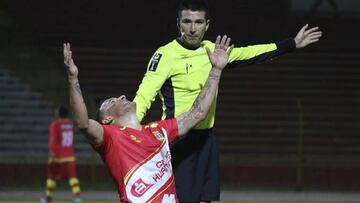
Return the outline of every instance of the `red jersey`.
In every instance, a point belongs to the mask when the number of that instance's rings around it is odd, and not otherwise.
[[[74,127],[70,120],[66,119],[57,119],[51,123],[49,131],[49,149],[53,158],[55,158],[54,161],[58,160],[58,162],[61,162],[61,159],[56,159],[56,158],[74,157],[73,139],[74,131]],[[71,161],[70,158],[69,161]]]
[[[137,203],[152,202],[156,203],[165,202],[173,203],[178,202],[171,162],[171,156],[169,147],[169,143],[178,138],[178,128],[176,119],[172,119],[149,123],[148,125],[142,126],[141,132],[135,129],[110,125],[103,125],[104,132],[103,141],[94,147],[101,156],[117,186],[121,201],[126,203],[127,202]]]

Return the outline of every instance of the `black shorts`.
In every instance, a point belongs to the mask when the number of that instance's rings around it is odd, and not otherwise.
[[[217,140],[211,129],[204,130],[191,130],[186,137],[171,144],[172,162],[175,174],[175,180],[178,197],[181,202],[219,201],[220,197],[219,168],[219,157]]]

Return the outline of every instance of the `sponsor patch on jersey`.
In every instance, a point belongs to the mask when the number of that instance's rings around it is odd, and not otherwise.
[[[162,54],[156,53],[153,57],[148,70],[151,71],[155,72],[157,68],[158,64],[159,63],[162,56]]]
[[[156,138],[157,140],[162,141],[166,138],[158,131],[152,131],[152,133]]]
[[[139,143],[141,142],[141,140],[135,136],[134,135],[130,135],[131,140],[136,142]]]
[[[140,177],[131,187],[131,191],[132,195],[134,195],[136,197],[140,197],[154,185],[152,184],[148,184],[144,182]]]
[[[156,128],[158,125],[158,123],[153,123],[149,126],[152,128]]]

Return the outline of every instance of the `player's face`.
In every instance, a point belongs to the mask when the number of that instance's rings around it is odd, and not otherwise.
[[[101,106],[100,109],[106,111],[104,112],[108,112],[110,115],[119,116],[123,115],[129,112],[134,112],[135,114],[135,102],[132,102],[126,99],[125,95],[120,95],[122,96],[115,98],[117,97],[110,98],[104,101]]]
[[[182,12],[181,10],[181,15],[178,20],[178,27],[180,31],[181,35],[181,40],[189,46],[194,47],[199,47],[204,35],[208,28],[209,24],[209,20],[206,20],[206,15],[205,11],[201,11],[183,10]]]

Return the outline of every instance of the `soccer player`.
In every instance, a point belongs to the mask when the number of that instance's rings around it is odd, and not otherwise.
[[[207,48],[207,55],[212,66],[204,75],[207,79],[197,98],[190,109],[177,117],[172,119],[153,122],[146,125],[141,125],[136,116],[136,103],[128,101],[124,95],[117,98],[109,98],[102,103],[98,111],[98,121],[93,120],[88,118],[88,113],[82,95],[78,78],[78,70],[72,59],[72,53],[70,49],[70,44],[64,44],[64,62],[67,69],[69,85],[70,85],[70,106],[73,113],[73,119],[78,128],[82,130],[87,140],[101,156],[117,187],[121,202],[154,202],[173,203],[178,202],[175,187],[175,181],[173,176],[169,143],[184,136],[188,130],[201,120],[205,118],[207,114],[217,90],[221,72],[227,63],[229,54],[231,53],[233,46],[229,46],[230,42],[230,38],[218,36],[214,48],[214,53]]]
[[[137,109],[137,116],[140,122],[150,107],[158,93],[163,103],[163,119],[170,119],[176,117],[189,110],[205,83],[207,74],[212,66],[206,54],[206,48],[214,49],[214,43],[202,39],[210,24],[209,12],[204,0],[185,0],[179,5],[177,25],[181,35],[169,43],[159,48],[154,54],[148,65],[147,71],[141,83],[134,99]],[[217,142],[212,130],[215,118],[216,98],[215,96],[209,113],[205,119],[199,123],[189,132],[189,136],[172,144],[171,149],[173,157],[172,161],[175,173],[176,187],[180,201],[187,202],[208,202],[220,199],[219,172],[219,158]],[[297,34],[295,38],[289,38],[277,43],[273,43],[234,48],[228,59],[232,67],[263,62],[291,51],[297,48],[301,48],[318,41],[322,34],[317,27],[309,29],[306,24]]]
[[[40,199],[40,203],[50,203],[53,199],[53,191],[56,187],[56,181],[66,179],[68,180],[74,197],[73,202],[81,202],[80,195],[80,188],[79,181],[77,177],[73,143],[74,127],[72,123],[68,118],[68,111],[66,107],[60,106],[55,112],[57,119],[52,122],[49,128],[49,150],[48,171],[46,185],[46,197]]]

